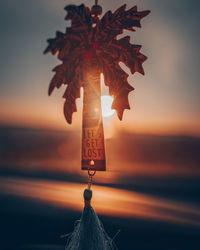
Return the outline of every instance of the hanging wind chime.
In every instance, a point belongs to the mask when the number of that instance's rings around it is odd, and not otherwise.
[[[83,5],[78,6],[74,5],[69,5],[65,7],[67,14],[65,20],[71,20],[71,27],[67,27],[65,33],[57,31],[55,38],[47,40],[49,44],[44,53],[51,52],[53,55],[58,54],[58,59],[63,62],[52,70],[56,73],[50,82],[49,91],[49,96],[55,88],[59,88],[63,84],[68,85],[63,96],[65,100],[64,107],[64,114],[67,122],[71,125],[72,119],[72,114],[77,111],[76,104],[76,99],[80,97],[80,89],[82,86],[84,91],[83,104],[82,143],[82,158],[81,162],[82,170],[88,170],[88,187],[84,192],[85,207],[80,221],[76,226],[72,234],[66,247],[67,250],[95,250],[114,249],[113,240],[109,238],[97,216],[90,204],[92,193],[91,188],[92,178],[97,171],[105,171],[106,167],[104,141],[104,136],[101,105],[100,73],[104,74],[105,85],[109,87],[109,94],[114,97],[111,109],[115,109],[120,120],[122,120],[123,113],[125,109],[130,109],[128,98],[129,92],[135,89],[127,82],[128,74],[121,69],[118,62],[123,62],[126,66],[130,68],[132,75],[136,72],[144,74],[142,63],[148,58],[140,53],[141,45],[130,44],[130,37],[126,36],[117,40],[117,36],[123,33],[123,30],[135,31],[135,27],[141,27],[140,21],[144,17],[148,15],[150,11],[137,11],[137,5],[126,11],[126,5],[122,6],[113,13],[109,11],[100,19],[102,11],[102,7],[98,5],[98,0],[91,9]]]

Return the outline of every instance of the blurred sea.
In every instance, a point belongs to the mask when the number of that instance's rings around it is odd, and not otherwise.
[[[200,222],[200,138],[187,136],[131,134],[124,133],[106,140],[107,172],[95,174],[93,192],[93,205],[108,233],[112,238],[120,228],[120,232],[115,241],[119,249],[130,249],[143,250],[150,249],[199,250]],[[83,205],[82,194],[87,182],[87,173],[80,170],[80,153],[81,137],[80,132],[42,130],[27,128],[0,126],[0,200],[1,242],[0,249],[63,249],[67,239],[60,238],[60,235],[72,232],[75,221],[80,218]]]

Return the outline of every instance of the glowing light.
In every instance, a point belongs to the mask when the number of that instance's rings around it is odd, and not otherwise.
[[[95,113],[99,112],[99,109],[98,108],[94,108]]]
[[[102,97],[101,95],[101,100],[102,112],[102,116],[105,117],[111,117],[115,112],[115,110],[111,109],[111,106],[113,101],[113,97],[112,97],[108,95],[103,95]]]

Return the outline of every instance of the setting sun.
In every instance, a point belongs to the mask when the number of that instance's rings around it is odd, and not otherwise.
[[[115,112],[115,110],[111,109],[112,104],[113,100],[113,97],[112,97],[108,95],[105,95],[101,96],[101,98],[102,112],[102,116],[105,117],[111,117]]]

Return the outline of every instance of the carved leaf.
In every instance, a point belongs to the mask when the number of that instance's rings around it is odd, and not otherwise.
[[[55,87],[59,88],[63,84],[68,85],[62,98],[65,98],[64,108],[64,112],[67,122],[71,124],[72,120],[72,114],[77,111],[76,104],[76,99],[80,97],[80,88],[83,84],[85,65],[90,59],[96,59],[96,65],[100,71],[104,73],[105,83],[109,88],[109,93],[115,97],[111,108],[116,109],[118,117],[121,120],[125,109],[130,109],[128,99],[128,95],[134,88],[128,84],[127,79],[128,75],[123,71],[119,65],[120,61],[124,62],[127,67],[129,67],[132,73],[138,72],[144,74],[142,63],[148,58],[140,53],[141,45],[130,44],[130,37],[127,36],[118,40],[116,39],[117,35],[121,34],[124,29],[135,31],[135,27],[141,27],[141,19],[149,14],[150,11],[138,11],[136,6],[126,11],[126,5],[121,6],[114,13],[107,11],[100,21],[99,17],[94,17],[91,10],[83,5],[78,6],[74,5],[69,5],[64,8],[67,12],[66,20],[71,20],[71,27],[67,28],[65,33],[60,32],[56,32],[56,38],[48,40],[48,45],[44,53],[51,52],[53,55],[57,53],[58,59],[62,61],[62,64],[58,66],[53,70],[55,73],[50,83],[49,90],[49,96]],[[95,22],[95,27],[92,26]]]
[[[71,82],[70,83],[66,89],[66,90],[63,96],[66,100],[64,104],[64,114],[66,119],[69,124],[71,124],[72,120],[72,114],[77,111],[76,103],[76,99],[79,98],[80,98],[80,82],[78,78],[79,77],[75,77],[73,81]]]
[[[128,84],[127,80],[128,74],[122,70],[118,64],[113,64],[111,60],[109,64],[106,60],[105,60],[103,70],[104,68],[104,77],[105,83],[109,88],[109,94],[114,96],[114,100],[112,105],[112,109],[115,109],[120,120],[122,120],[124,110],[126,109],[130,109],[129,103],[128,100],[128,93],[135,89],[130,85]]]
[[[135,6],[127,11],[125,10],[126,6],[127,5],[124,5],[119,8],[113,13],[110,11],[106,12],[102,19],[101,20],[100,28],[101,32],[103,32],[107,34],[107,39],[111,40],[116,38],[116,36],[122,33],[124,28],[125,29],[135,31],[133,28],[136,27],[141,27],[141,22],[140,24],[141,19],[148,15],[151,11],[144,11],[138,12],[137,10],[137,6]]]

